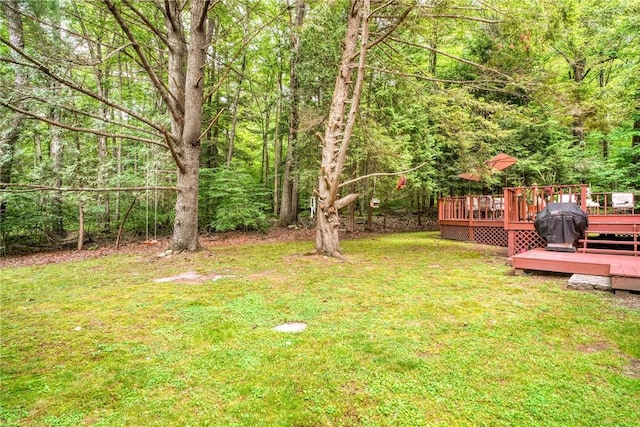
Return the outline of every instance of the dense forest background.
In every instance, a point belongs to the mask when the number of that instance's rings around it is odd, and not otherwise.
[[[426,164],[407,176],[407,187],[396,191],[397,176],[382,176],[354,182],[350,191],[361,194],[355,206],[362,215],[375,196],[388,211],[427,211],[443,195],[498,193],[503,186],[588,183],[595,191],[640,190],[640,0],[548,0],[401,0],[372,2],[372,33],[379,42],[369,48],[362,96],[344,174],[345,180],[368,174],[403,171]],[[176,207],[176,173],[181,167],[179,146],[168,133],[182,104],[172,105],[177,66],[170,55],[178,17],[186,15],[192,2],[108,0],[1,0],[0,15],[0,254],[14,245],[63,238],[83,224],[90,233],[114,236],[120,230],[149,239],[172,232]],[[205,58],[196,84],[203,90],[199,144],[199,230],[264,229],[275,222],[284,227],[307,215],[319,176],[320,138],[326,122],[343,45],[348,0],[231,0],[205,2],[206,35]],[[502,173],[490,174],[484,162],[501,151],[517,158],[518,162]],[[465,181],[457,176],[464,171],[482,175],[480,182]],[[198,24],[190,21],[181,30],[186,35]],[[189,39],[180,39],[181,49],[188,50]]]

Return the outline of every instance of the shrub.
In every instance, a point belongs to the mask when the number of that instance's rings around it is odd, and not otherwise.
[[[217,231],[241,230],[246,231],[251,230],[266,231],[268,222],[265,211],[269,207],[266,202],[268,194],[250,174],[231,168],[223,167],[214,171],[208,186],[203,185],[202,197],[210,198],[213,203],[213,213],[208,225]]]

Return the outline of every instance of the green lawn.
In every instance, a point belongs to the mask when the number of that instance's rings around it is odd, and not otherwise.
[[[566,277],[513,276],[503,249],[441,240],[436,233],[410,233],[347,241],[341,244],[351,263],[301,255],[313,246],[308,242],[210,247],[196,254],[181,254],[168,259],[124,255],[44,266],[5,268],[1,273],[1,347],[0,425],[47,426],[187,426],[312,426],[525,425],[640,426],[640,310],[625,307],[611,294],[566,290]],[[191,271],[218,279],[201,283],[157,282],[153,280]],[[307,322],[307,330],[295,334],[272,331],[273,326],[290,321]]]

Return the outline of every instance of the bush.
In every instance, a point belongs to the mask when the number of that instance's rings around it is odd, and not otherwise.
[[[202,185],[203,189],[200,196],[211,199],[213,203],[213,213],[208,225],[217,231],[248,230],[266,231],[268,223],[265,211],[269,206],[266,202],[268,194],[250,174],[230,168],[222,167],[213,172],[209,185]]]

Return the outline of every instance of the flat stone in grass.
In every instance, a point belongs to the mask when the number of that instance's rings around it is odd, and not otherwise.
[[[578,274],[573,274],[570,278],[568,282],[568,287],[573,289],[582,290],[595,290],[610,291],[612,290],[611,277],[605,276],[588,275]]]
[[[162,278],[154,279],[154,282],[159,283],[171,282],[175,282],[183,284],[202,284],[209,281],[214,282],[219,280],[225,277],[221,275],[216,274],[202,275],[196,272],[190,271],[174,276]],[[230,277],[232,276],[225,276]]]
[[[307,325],[306,323],[298,322],[289,322],[277,326],[273,328],[274,331],[291,333],[300,332],[306,329]]]

